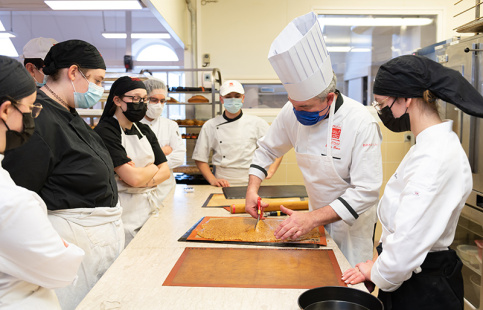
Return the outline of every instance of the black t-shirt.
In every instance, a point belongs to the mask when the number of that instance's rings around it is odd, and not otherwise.
[[[131,161],[125,149],[122,145],[121,134],[121,128],[117,119],[113,117],[107,117],[102,119],[96,127],[95,130],[103,140],[109,152],[115,168]],[[135,122],[136,125],[143,134],[141,135],[133,124],[132,129],[124,131],[126,135],[137,135],[140,140],[144,134],[151,145],[155,157],[154,164],[158,165],[167,161],[166,157],[162,151],[156,136],[149,126],[139,122]]]
[[[35,121],[35,132],[25,145],[6,152],[2,165],[10,174],[16,184],[38,193],[50,210],[103,207],[116,207],[118,200],[117,186],[114,175],[114,168],[108,151],[101,138],[86,123],[78,114],[75,109],[67,110],[39,90],[36,102],[42,103],[43,109]]]

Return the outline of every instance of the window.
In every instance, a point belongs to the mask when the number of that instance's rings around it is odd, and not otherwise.
[[[173,49],[165,45],[157,43],[159,44],[152,44],[147,46],[140,50],[140,51],[137,55],[136,60],[139,61],[178,61],[179,59],[177,55]]]

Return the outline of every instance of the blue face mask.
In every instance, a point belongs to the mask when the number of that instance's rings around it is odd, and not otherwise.
[[[81,71],[79,71],[89,84],[87,92],[83,93],[79,93],[75,91],[74,85],[72,81],[71,82],[74,88],[74,100],[76,108],[89,108],[95,105],[101,98],[104,92],[104,88],[97,85],[93,83],[88,81],[87,79]]]
[[[317,124],[319,122],[325,118],[326,118],[329,113],[330,110],[327,108],[331,107],[328,105],[327,107],[320,111],[311,112],[305,111],[297,111],[294,107],[293,110],[295,115],[297,119],[302,125],[309,126]],[[322,112],[327,109],[326,113],[322,115],[318,115]]]
[[[44,81],[40,83],[35,80],[36,84],[38,88],[43,87],[46,83],[48,76],[46,75],[44,75],[43,80]]]
[[[234,114],[238,112],[241,108],[243,104],[242,102],[242,98],[224,98],[224,106],[227,111]]]

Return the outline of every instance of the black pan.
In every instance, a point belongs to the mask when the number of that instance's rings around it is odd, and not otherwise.
[[[306,310],[383,310],[384,308],[382,302],[374,296],[366,292],[356,289],[347,287],[328,286],[324,287],[320,287],[308,290],[301,294],[298,300],[299,308]]]

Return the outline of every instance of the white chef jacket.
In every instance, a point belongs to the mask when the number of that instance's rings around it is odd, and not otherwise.
[[[179,127],[177,123],[164,117],[161,116],[151,121],[144,118],[140,121],[143,123],[149,125],[152,130],[158,139],[160,147],[168,145],[172,148],[172,152],[168,155],[166,155],[167,161],[170,171],[170,178],[158,185],[158,190],[161,198],[164,200],[171,190],[175,187],[176,183],[173,172],[173,169],[181,165],[185,162],[186,150],[186,146],[179,133]]]
[[[179,127],[177,123],[171,120],[161,116],[151,122],[144,117],[140,122],[149,125],[151,129],[155,134],[158,140],[160,147],[168,145],[172,148],[172,153],[166,156],[169,167],[172,173],[172,169],[177,167],[181,165],[185,162],[186,151],[186,147],[179,133]]]
[[[193,160],[204,162],[209,162],[210,151],[213,150],[212,161],[212,165],[227,168],[235,168],[246,174],[246,180],[248,180],[248,170],[252,161],[253,154],[257,147],[257,140],[264,136],[269,127],[268,123],[259,117],[241,113],[237,118],[231,119],[226,118],[225,113],[207,121],[203,126],[200,133],[192,156]]]
[[[360,215],[373,206],[377,201],[382,180],[382,163],[380,146],[382,138],[378,124],[362,104],[339,93],[344,102],[334,114],[332,133],[332,153],[335,170],[349,185],[340,197],[351,207],[349,209],[339,198],[328,203],[346,224],[351,225],[356,221],[353,211]],[[323,120],[313,126],[306,126],[297,121],[292,104],[287,102],[272,124],[264,137],[258,141],[259,147],[254,153],[253,164],[267,170],[276,158],[281,157],[294,146],[296,153],[327,156],[327,141],[328,119]],[[263,180],[265,176],[264,172],[258,168],[252,166],[248,172]],[[310,205],[311,210],[325,207],[322,205]],[[317,167],[313,167],[313,173],[317,173]]]
[[[76,278],[78,269],[84,255],[84,251],[72,243],[66,249],[59,234],[55,231],[47,217],[47,209],[45,204],[36,193],[15,185],[7,171],[0,167],[0,302],[0,309],[61,309],[55,293],[51,289],[71,285]],[[0,164],[4,156],[0,155]]]
[[[449,245],[453,242],[458,219],[461,211],[472,189],[472,174],[467,157],[456,134],[452,130],[452,121],[446,121],[440,124],[429,127],[420,133],[416,138],[416,143],[409,151],[387,184],[378,207],[378,216],[382,226],[381,241],[383,245],[383,251],[376,261],[372,269],[371,276],[372,281],[381,289],[385,291],[393,291],[400,287],[402,283],[410,278],[413,272],[419,268],[425,259],[428,252],[447,250]]]

